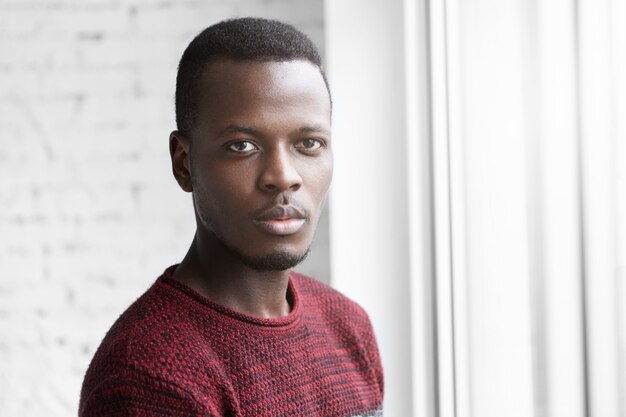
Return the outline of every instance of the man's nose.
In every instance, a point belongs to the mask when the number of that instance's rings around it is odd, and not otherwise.
[[[291,154],[290,150],[286,149],[274,149],[266,154],[264,159],[263,170],[259,178],[259,187],[265,191],[272,192],[283,192],[288,190],[295,191],[301,187],[302,183],[302,179],[295,165],[295,156]]]

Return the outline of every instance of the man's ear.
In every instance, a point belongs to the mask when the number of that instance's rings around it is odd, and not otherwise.
[[[189,139],[184,136],[180,131],[174,131],[170,134],[169,141],[169,146],[172,166],[173,174],[180,187],[187,192],[192,192],[193,190],[191,178],[190,163],[190,146]]]

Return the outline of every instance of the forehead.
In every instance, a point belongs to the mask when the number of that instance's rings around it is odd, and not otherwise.
[[[330,118],[330,101],[320,69],[307,61],[263,62],[221,59],[210,63],[202,75],[199,93],[199,124],[208,118],[213,120],[231,116],[249,116],[260,112],[265,113],[279,112],[285,115],[298,114],[316,118],[325,118],[329,124]]]

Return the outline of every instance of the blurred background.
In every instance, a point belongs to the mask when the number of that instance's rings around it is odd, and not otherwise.
[[[300,270],[336,287],[364,306],[372,318],[386,370],[386,416],[480,417],[626,417],[626,2],[619,0],[209,0],[0,0],[0,416],[76,416],[81,381],[92,355],[111,324],[166,268],[182,259],[195,230],[190,197],[179,189],[170,173],[167,138],[174,125],[174,91],[177,62],[189,41],[206,26],[232,16],[257,16],[281,19],[306,32],[321,49],[333,93],[335,173],[330,200],[309,258]]]

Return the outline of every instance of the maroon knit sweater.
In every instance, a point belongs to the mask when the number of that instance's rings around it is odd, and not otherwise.
[[[288,316],[275,319],[256,318],[236,312],[212,302],[170,277],[175,266],[167,269],[151,288],[127,309],[110,329],[91,362],[83,383],[79,411],[80,416],[224,416],[269,417],[290,416],[323,417],[382,416],[383,375],[377,346],[367,314],[356,304],[334,290],[310,278],[292,272],[287,293],[294,308]]]

